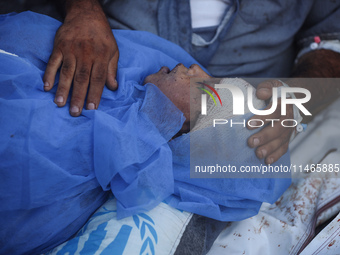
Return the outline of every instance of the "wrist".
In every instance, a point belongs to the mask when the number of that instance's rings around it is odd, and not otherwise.
[[[67,19],[71,19],[78,16],[79,15],[86,15],[95,13],[101,15],[105,17],[105,15],[101,6],[98,0],[65,0],[65,2],[64,6],[66,15],[65,16],[65,20]]]

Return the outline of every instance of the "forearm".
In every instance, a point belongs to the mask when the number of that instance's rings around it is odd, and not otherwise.
[[[328,50],[318,50],[314,51],[311,51],[300,58],[291,76],[299,79],[289,79],[286,83],[293,87],[302,87],[308,89],[311,93],[311,100],[305,104],[306,108],[314,115],[320,107],[332,101],[340,96],[340,79],[333,79],[336,78],[340,78],[340,54],[336,52]],[[295,95],[298,97],[304,95]]]
[[[67,17],[73,17],[77,15],[86,13],[88,10],[88,12],[92,12],[94,11],[99,13],[105,16],[104,12],[101,6],[101,4],[99,0],[54,0],[57,6],[62,12],[64,19]]]
[[[66,15],[70,14],[70,13],[74,14],[81,11],[82,12],[87,10],[90,11],[99,11],[103,12],[100,2],[97,0],[65,0],[64,2],[64,6]]]

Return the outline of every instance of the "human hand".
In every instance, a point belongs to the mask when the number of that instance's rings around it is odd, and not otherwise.
[[[58,30],[55,37],[53,51],[48,62],[44,77],[43,78],[45,91],[51,90],[54,84],[56,74],[60,66],[61,66],[58,86],[54,101],[59,107],[63,107],[66,103],[72,82],[73,84],[72,95],[70,105],[70,114],[73,116],[79,116],[82,110],[87,92],[86,108],[90,110],[98,108],[105,82],[108,88],[112,90],[117,89],[118,85],[116,79],[117,64],[119,56],[119,53],[117,45],[105,15],[97,1],[78,1],[77,4],[71,5],[65,19],[64,23]]]
[[[253,148],[256,148],[256,154],[259,159],[265,158],[266,164],[271,164],[275,162],[283,155],[287,152],[289,144],[290,138],[295,128],[289,127],[285,127],[281,125],[281,121],[285,119],[294,119],[293,107],[290,105],[287,106],[287,114],[283,116],[281,114],[281,100],[279,97],[277,109],[271,114],[262,116],[258,115],[253,116],[251,119],[258,119],[263,121],[269,124],[257,133],[248,138],[248,145]],[[272,88],[282,86],[281,82],[277,80],[271,80],[259,84],[256,91],[256,95],[259,99],[264,100],[269,100],[272,96]],[[279,121],[265,121],[265,120],[275,119]],[[272,104],[269,104],[266,109],[270,109]],[[256,128],[248,126],[248,129],[254,129]],[[287,121],[286,125],[289,125]]]

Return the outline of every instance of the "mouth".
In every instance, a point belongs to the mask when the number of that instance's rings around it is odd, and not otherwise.
[[[178,64],[169,72],[175,74],[181,67],[182,69],[183,71],[183,68],[187,70],[189,69],[187,68],[181,63]]]

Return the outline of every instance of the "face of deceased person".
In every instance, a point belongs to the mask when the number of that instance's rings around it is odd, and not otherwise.
[[[184,132],[188,132],[190,128],[190,121],[195,121],[198,115],[199,110],[191,112],[197,112],[197,114],[191,114],[195,116],[190,115],[190,103],[199,107],[200,103],[199,102],[201,93],[199,89],[195,89],[191,90],[192,94],[190,98],[190,78],[210,78],[210,76],[203,71],[198,65],[194,64],[187,68],[182,64],[178,64],[174,69],[170,71],[169,67],[162,67],[157,73],[149,75],[145,78],[144,83],[151,83],[155,85],[175,104],[178,109],[182,111],[186,119],[181,131]]]

